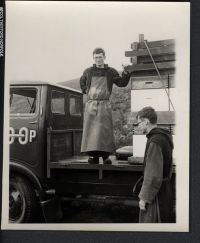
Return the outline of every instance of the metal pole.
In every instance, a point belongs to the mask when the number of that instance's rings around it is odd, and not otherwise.
[[[155,62],[151,53],[147,44],[146,40],[144,40],[144,43],[147,49],[152,61],[154,65],[158,75],[161,82],[163,82],[159,71]],[[165,87],[164,85],[164,89],[168,97],[169,101],[172,106],[173,110],[175,111],[174,105],[173,104],[168,93],[166,88]]]

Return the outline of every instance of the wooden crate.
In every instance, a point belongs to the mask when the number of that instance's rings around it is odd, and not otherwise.
[[[157,123],[158,127],[166,129],[173,135],[175,135],[176,126],[175,123],[175,112],[173,111],[159,111],[161,112],[157,112],[158,118]],[[134,135],[142,135],[142,131],[138,128],[137,123],[136,117],[137,113],[138,112],[131,112],[128,116],[127,120],[130,127],[131,124],[133,126],[132,131]]]
[[[136,157],[144,157],[145,148],[147,140],[146,135],[133,135],[133,156]]]
[[[146,141],[147,141],[146,135],[133,135],[133,157],[143,157],[144,155],[146,145]],[[174,146],[173,154],[173,158],[175,158],[176,152],[176,146]],[[175,135],[172,135],[173,142],[175,139]]]
[[[156,63],[159,62],[159,63],[163,62],[176,61],[176,59],[175,54],[163,54],[159,55],[153,56]],[[152,60],[150,56],[133,56],[135,57],[130,57],[130,62],[133,64],[141,64],[152,63]]]
[[[157,89],[170,88],[174,88],[175,86],[175,82],[174,75],[163,75],[162,78],[162,82],[158,76],[150,76],[136,77],[132,76],[130,79],[131,84],[131,88],[132,90],[149,89]]]
[[[138,72],[148,71],[155,70],[155,67],[153,63],[149,63],[145,64],[141,63],[143,64],[135,64],[126,66],[126,70],[129,72],[133,73]],[[174,71],[175,74],[175,62],[173,61],[169,61],[171,62],[162,62],[156,63],[158,69],[161,70],[168,70],[170,69]]]
[[[135,77],[138,72],[142,73],[146,75],[147,74],[143,72],[155,70],[155,67],[149,54],[149,52],[150,51],[159,70],[164,71],[162,70],[167,71],[171,73],[175,73],[175,59],[176,61],[175,52],[175,40],[173,39],[164,40],[156,41],[146,42],[148,46],[149,50],[147,48],[144,41],[144,37],[143,35],[139,35],[139,42],[133,42],[131,45],[131,51],[125,51],[125,56],[130,58],[132,65],[126,66],[126,70],[133,73]]]
[[[151,106],[152,107],[157,111],[167,111],[172,110],[172,107],[170,103],[167,95],[165,90],[163,89],[146,89],[142,90],[131,90],[131,110],[132,112],[136,112],[147,106]],[[170,98],[174,105],[174,99],[175,97],[171,95]],[[173,89],[169,89],[169,93],[171,94],[173,93]]]
[[[175,45],[175,40],[173,39],[168,39],[164,40],[154,41],[148,42],[148,44],[149,48],[162,47],[162,46]],[[143,39],[139,42],[135,42],[131,43],[131,49],[133,50],[142,49],[146,49],[146,47],[143,41]]]
[[[167,45],[169,46],[165,46],[150,48],[149,49],[153,57],[154,55],[156,56],[166,54],[174,54],[175,52],[175,45]],[[144,49],[139,49],[130,51],[126,51],[125,54],[126,57],[143,56],[149,56],[149,53],[147,49],[146,48]],[[147,45],[149,45],[148,43],[147,41]]]
[[[126,70],[132,73],[130,80],[131,82],[131,113],[128,117],[128,124],[136,125],[136,115],[139,110],[146,106],[152,106],[156,111],[158,115],[158,126],[169,130],[173,137],[175,136],[175,112],[170,102],[170,98],[174,106],[176,98],[175,91],[175,75],[176,67],[175,63],[176,59],[175,43],[174,39],[146,42],[150,51],[148,51],[144,41],[144,35],[139,35],[139,42],[134,42],[130,45],[132,50],[125,52],[125,56],[130,58],[131,65],[126,66]],[[146,143],[146,136],[135,126],[133,129],[133,157],[143,157]],[[158,75],[156,68],[157,67],[161,77],[161,81]],[[155,66],[149,53],[150,52],[156,65],[156,67]]]
[[[157,122],[158,125],[174,125],[176,124],[175,117],[175,112],[173,111],[158,111],[157,114],[158,117]],[[131,125],[137,124],[136,118],[137,112],[133,112],[129,113],[127,120],[128,122],[128,124],[133,124]]]

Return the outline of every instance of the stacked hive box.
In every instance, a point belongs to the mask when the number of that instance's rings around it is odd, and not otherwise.
[[[136,122],[135,118],[138,111],[146,106],[151,106],[158,112],[158,126],[169,129],[174,137],[175,117],[174,105],[175,97],[174,93],[175,87],[175,40],[171,39],[158,41],[146,42],[147,47],[144,42],[144,35],[139,35],[139,42],[135,42],[131,44],[132,51],[124,52],[126,56],[131,58],[131,65],[127,66],[125,69],[132,73],[131,78],[132,89],[131,92],[131,114],[129,118],[129,122],[132,123]],[[133,157],[143,157],[146,141],[146,136],[141,133],[137,128],[135,128],[133,138]],[[150,55],[149,54],[149,50],[153,58],[159,71],[161,78],[160,78]],[[147,45],[149,49],[148,52]]]

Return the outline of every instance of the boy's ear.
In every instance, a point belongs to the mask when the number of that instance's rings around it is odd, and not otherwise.
[[[145,118],[145,121],[146,125],[149,125],[150,122],[149,119]]]

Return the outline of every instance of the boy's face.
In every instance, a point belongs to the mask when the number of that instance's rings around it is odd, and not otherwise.
[[[97,67],[103,67],[104,65],[104,63],[105,57],[103,53],[98,53],[100,54],[94,54],[93,57],[95,63]]]
[[[137,125],[139,130],[142,131],[143,134],[147,134],[147,130],[149,122],[150,121],[146,118],[142,118],[142,120],[139,116],[137,119]]]

